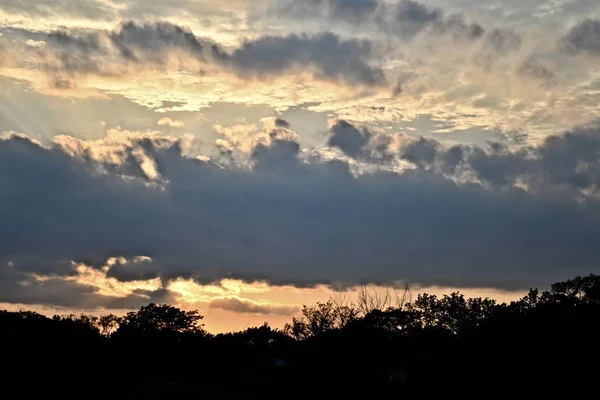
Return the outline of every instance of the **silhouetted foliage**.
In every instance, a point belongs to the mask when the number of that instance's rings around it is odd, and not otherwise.
[[[138,311],[129,313],[117,322],[119,326],[114,335],[155,335],[159,334],[166,335],[201,335],[206,334],[200,321],[204,318],[196,311],[183,311],[175,307],[167,305],[159,305],[152,303],[147,306],[143,307]]]
[[[318,302],[315,306],[309,307],[305,305],[302,310],[302,317],[298,318],[294,317],[291,324],[286,324],[284,331],[289,335],[296,339],[305,339],[323,334],[330,331],[343,328],[356,319],[360,312],[353,306],[337,304],[331,300],[324,303]]]
[[[458,292],[439,297],[422,293],[413,301],[407,288],[400,296],[390,292],[377,296],[363,288],[356,304],[339,299],[304,307],[301,314],[279,331],[266,324],[237,332],[215,335],[207,334],[201,322],[204,318],[196,311],[185,311],[169,305],[151,304],[123,316],[107,315],[103,316],[69,315],[49,317],[30,311],[12,312],[0,311],[0,340],[4,365],[9,368],[2,378],[6,388],[14,385],[26,395],[36,390],[63,395],[102,392],[104,396],[113,395],[139,398],[214,397],[244,396],[265,398],[290,393],[295,397],[309,395],[315,397],[366,394],[370,397],[386,394],[395,395],[440,393],[449,396],[462,393],[499,394],[505,390],[567,390],[571,397],[595,387],[600,351],[600,276],[591,275],[553,284],[547,292],[533,289],[521,299],[507,304],[484,298],[467,298]]]

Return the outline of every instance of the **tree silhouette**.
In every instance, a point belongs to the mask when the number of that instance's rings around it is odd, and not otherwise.
[[[359,315],[359,311],[351,305],[335,304],[332,299],[324,303],[317,302],[315,306],[308,306],[304,305],[302,311],[302,317],[298,318],[294,317],[291,324],[286,324],[284,331],[293,338],[300,339],[304,339],[322,334],[326,332],[344,327],[356,319]]]
[[[122,318],[109,313],[108,315],[104,315],[99,318],[96,323],[99,329],[100,333],[104,336],[109,336],[113,334],[119,327],[122,321]]]
[[[204,318],[196,310],[190,311],[184,311],[178,308],[168,305],[152,303],[135,312],[129,312],[118,322],[119,326],[115,334],[129,333],[142,334],[155,334],[159,333],[168,334],[196,334],[203,335],[206,333],[203,328],[204,324],[199,323]],[[110,324],[116,321],[105,321]]]
[[[118,386],[120,395],[138,398],[164,398],[186,396],[228,397],[238,396],[267,398],[282,394],[273,388],[292,389],[294,396],[325,396],[328,387],[336,397],[364,393],[372,397],[386,395],[400,397],[440,389],[447,395],[455,394],[454,389],[465,391],[484,388],[498,394],[501,389],[521,390],[525,388],[541,390],[552,385],[553,392],[562,389],[574,396],[594,389],[598,371],[600,324],[600,277],[591,275],[554,283],[547,292],[532,288],[522,299],[507,304],[484,298],[468,298],[457,292],[439,297],[423,293],[412,301],[396,301],[391,292],[376,295],[366,291],[356,304],[343,298],[308,306],[281,331],[265,324],[238,332],[210,335],[204,329],[199,311],[186,311],[173,306],[153,303],[121,316],[64,315],[51,317],[28,311],[14,312],[0,311],[0,341],[3,365],[10,366],[3,376],[4,390],[16,388],[25,395],[40,387],[44,396],[88,393],[91,388],[101,390]]]
[[[361,286],[358,293],[358,298],[356,302],[356,307],[363,317],[373,311],[384,311],[391,308],[400,309],[412,301],[412,291],[409,285],[407,283],[401,292],[395,289],[386,288],[383,292],[371,289],[365,285]]]
[[[577,277],[566,281],[553,284],[550,292],[544,292],[542,301],[557,301],[579,303],[600,303],[600,277],[592,274],[584,277]]]

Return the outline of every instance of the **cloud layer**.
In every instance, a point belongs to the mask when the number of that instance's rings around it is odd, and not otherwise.
[[[129,20],[121,22],[112,31],[74,29],[55,31],[42,38],[45,44],[39,52],[49,73],[68,76],[126,74],[131,72],[131,68],[164,68],[169,65],[184,66],[188,70],[196,69],[199,74],[206,74],[205,69],[218,68],[246,79],[251,78],[264,79],[308,68],[313,69],[316,78],[342,84],[358,84],[368,86],[379,86],[387,84],[381,68],[372,65],[374,54],[369,40],[343,39],[332,33],[309,35],[264,36],[254,40],[247,40],[238,48],[230,52],[218,43],[195,36],[190,29],[166,21],[138,22]]]
[[[454,14],[447,17],[442,10],[429,7],[416,1],[406,0],[394,2],[388,2],[376,0],[297,0],[276,2],[271,11],[279,16],[309,20],[324,18],[334,21],[339,21],[354,27],[364,28],[377,30],[383,33],[409,39],[424,31],[428,31],[434,34],[442,34],[451,33],[455,38],[468,39],[474,39],[482,36],[486,29],[474,22],[467,23],[463,14]]]
[[[55,96],[100,97],[110,94],[121,95],[141,105],[160,111],[163,102],[179,104],[178,110],[196,111],[221,102],[270,106],[278,110],[301,106],[357,122],[387,123],[414,122],[424,114],[439,122],[436,131],[466,130],[480,127],[488,131],[528,130],[532,140],[597,118],[596,105],[600,96],[597,86],[597,31],[600,8],[584,0],[558,4],[543,0],[528,3],[488,1],[471,5],[468,0],[437,1],[329,0],[269,1],[242,0],[218,4],[205,0],[167,2],[112,2],[84,0],[79,10],[72,0],[49,2],[9,2],[0,11],[7,21],[0,29],[10,47],[11,63],[0,59],[0,75],[30,82],[35,90]],[[57,22],[43,16],[63,14]]]
[[[600,20],[590,19],[586,19],[573,26],[564,39],[569,48],[578,52],[586,52],[596,56],[600,56]]]
[[[220,309],[237,313],[271,315],[276,315],[289,316],[293,315],[299,311],[299,307],[291,306],[275,306],[267,304],[258,304],[248,301],[244,301],[234,298],[227,298],[210,301],[209,308],[216,309]]]
[[[220,288],[224,278],[241,280],[248,287],[265,280],[275,291],[319,284],[352,285],[367,282],[389,285],[399,280],[426,285],[525,289],[597,270],[600,208],[600,129],[597,122],[600,99],[600,6],[593,1],[407,0],[234,0],[226,2],[207,0],[102,0],[8,1],[0,4],[0,132],[9,131],[0,141],[0,301],[67,307],[133,308],[150,300],[198,303],[217,313],[268,314],[280,318],[296,311],[294,304],[271,304],[267,299]]]
[[[37,285],[51,291],[53,286],[42,277],[82,275],[70,261],[84,262],[92,270],[102,268],[110,257],[148,256],[143,263],[114,265],[103,274],[120,282],[145,282],[159,277],[162,283],[184,277],[207,283],[226,278],[305,286],[320,283],[357,284],[367,282],[387,284],[400,280],[430,285],[521,289],[580,273],[597,272],[600,207],[596,196],[600,179],[600,130],[594,126],[550,138],[540,147],[514,150],[496,143],[488,149],[465,146],[446,147],[432,140],[392,137],[386,142],[343,121],[333,125],[330,142],[357,160],[384,151],[389,157],[378,159],[377,163],[409,162],[412,167],[399,174],[383,170],[354,175],[347,160],[318,161],[315,156],[301,151],[297,143],[274,135],[271,141],[257,143],[250,156],[252,167],[220,166],[185,155],[186,141],[123,132],[129,139],[74,146],[65,137],[49,149],[24,136],[12,135],[0,141],[0,176],[2,181],[0,251],[4,301],[25,301],[30,290],[18,282],[37,275]],[[68,281],[77,294],[89,296],[96,292]],[[55,291],[48,294],[50,301],[63,302]],[[149,292],[149,296],[165,287],[163,283]],[[149,162],[156,174],[147,173]],[[240,307],[230,302],[218,306]],[[282,120],[273,125],[287,126]]]

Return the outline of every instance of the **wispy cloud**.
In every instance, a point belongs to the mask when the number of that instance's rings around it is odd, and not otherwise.
[[[245,314],[247,313],[252,314],[275,315],[291,316],[297,314],[301,309],[297,306],[291,306],[255,303],[250,301],[245,301],[234,298],[227,298],[223,299],[219,299],[211,301],[208,308],[219,309]]]
[[[165,117],[160,119],[157,123],[160,126],[168,126],[174,128],[185,128],[185,124],[183,121],[177,120],[173,120],[169,117]]]

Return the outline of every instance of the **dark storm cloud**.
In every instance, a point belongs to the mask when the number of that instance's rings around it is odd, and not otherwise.
[[[133,140],[130,145],[153,159],[167,187],[148,186],[150,179],[135,168],[121,168],[119,172],[131,171],[138,179],[126,179],[112,172],[98,175],[98,161],[85,154],[73,158],[57,146],[44,148],[24,137],[11,137],[0,141],[0,269],[3,301],[32,301],[67,305],[81,297],[89,304],[105,304],[107,300],[90,288],[73,283],[76,274],[67,261],[84,260],[99,269],[110,256],[149,256],[153,261],[113,265],[107,274],[124,282],[159,277],[164,281],[181,277],[207,282],[228,278],[305,286],[320,283],[389,283],[397,279],[423,284],[521,289],[546,284],[581,273],[599,272],[600,205],[593,195],[582,194],[582,188],[594,193],[600,182],[600,129],[592,127],[549,138],[539,147],[513,150],[496,143],[485,149],[472,146],[446,147],[430,139],[413,140],[394,150],[399,157],[413,162],[418,168],[401,173],[379,172],[354,176],[344,161],[304,163],[298,143],[275,138],[270,145],[259,144],[253,154],[254,168],[223,167],[183,156],[180,142],[159,145],[153,140]],[[30,275],[70,277],[61,288],[58,280],[31,282]],[[459,185],[445,176],[474,178]],[[124,163],[140,163],[139,159],[124,158]],[[372,150],[375,135],[365,147]],[[147,300],[132,295],[131,302]],[[346,149],[359,149],[353,144]]]
[[[106,276],[109,278],[115,278],[122,282],[126,282],[143,281],[155,279],[161,277],[160,267],[150,259],[146,260],[141,263],[143,268],[138,268],[141,262],[136,262],[135,259],[118,259],[118,257],[108,270]],[[78,260],[87,265],[95,265],[96,268],[102,267],[104,263],[100,258],[96,260]]]
[[[539,147],[520,147],[514,150],[500,142],[490,142],[488,148],[470,145],[456,145],[448,147],[433,139],[421,138],[406,138],[406,144],[399,149],[391,149],[392,140],[387,141],[388,147],[379,147],[378,152],[395,152],[399,158],[410,162],[420,169],[425,171],[456,175],[465,172],[472,174],[480,181],[497,188],[516,187],[520,184],[526,184],[531,192],[548,192],[559,190],[574,196],[582,190],[595,191],[600,190],[600,127],[595,125],[547,137]],[[369,152],[376,145],[370,142],[360,146],[361,151],[355,154],[356,158],[369,157]],[[370,133],[366,132],[365,137],[371,137]],[[337,134],[332,130],[332,138]]]
[[[455,14],[449,16],[445,19],[436,22],[433,26],[434,32],[440,34],[450,34],[457,39],[477,39],[483,36],[485,32],[485,29],[477,23],[467,23],[463,14]]]
[[[0,264],[0,303],[13,303],[89,309],[100,307],[111,309],[127,309],[138,308],[151,302],[164,302],[171,299],[171,294],[162,289],[155,291],[137,291],[123,297],[117,297],[105,296],[99,293],[97,288],[74,280],[52,278],[43,280],[37,280],[27,273],[25,268],[20,264],[18,268]],[[50,272],[57,273],[61,276],[65,276],[55,270]]]
[[[35,304],[49,304],[59,306],[74,306],[79,299],[83,301],[86,296],[94,294],[94,289],[90,287],[85,286],[72,282],[61,280],[41,282],[29,282],[26,284],[20,283],[26,281],[27,276],[20,271],[6,266],[7,265],[0,265],[0,302],[12,303]]]
[[[262,305],[247,301],[242,301],[235,298],[228,298],[224,299],[220,299],[214,300],[209,303],[209,308],[214,309],[219,309],[239,313],[254,314],[271,315],[292,316],[300,310],[298,307],[292,306]]]
[[[526,77],[528,77],[543,81],[550,81],[555,78],[556,74],[538,60],[530,57],[523,62],[518,69],[518,73]]]
[[[179,52],[196,59],[203,60],[205,55],[204,48],[210,43],[202,42],[188,29],[165,21],[147,22],[123,21],[113,31],[99,31],[75,29],[50,32],[45,39],[51,50],[57,51],[64,69],[80,72],[101,72],[98,64],[105,62],[112,56],[119,56],[121,62],[146,63],[164,64],[171,53]]]
[[[508,28],[497,28],[490,31],[486,36],[486,44],[488,49],[501,55],[507,55],[517,51],[521,47],[522,39],[518,33]]]
[[[290,128],[290,124],[286,121],[282,119],[278,118],[276,118],[274,123],[276,127],[281,128]]]
[[[389,3],[379,0],[294,0],[277,3],[272,10],[276,15],[293,18],[307,19],[326,18],[333,21],[340,21],[355,26],[371,27],[383,33],[395,35],[404,38],[410,38],[427,29],[436,34],[450,34],[457,38],[474,39],[481,37],[485,31],[479,24],[467,22],[462,14],[455,14],[447,16],[442,10],[431,8],[418,2],[407,0]]]
[[[408,144],[402,151],[402,158],[411,162],[420,167],[427,165],[434,161],[436,155],[438,150],[439,144],[437,141],[421,137],[415,142]]]
[[[585,52],[592,55],[600,55],[600,20],[592,19],[586,19],[573,26],[570,30],[564,37],[562,40],[567,49],[576,52]]]
[[[111,33],[111,38],[122,50],[123,57],[129,57],[133,56],[128,48],[129,46],[141,52],[146,56],[156,54],[164,54],[175,49],[180,50],[193,57],[203,59],[204,46],[190,30],[168,22],[160,21],[149,23],[140,23],[132,21],[127,21],[120,24],[119,28]]]
[[[386,84],[383,72],[379,67],[373,67],[368,64],[373,53],[371,42],[366,40],[343,40],[331,33],[322,33],[314,36],[302,35],[291,35],[283,37],[275,36],[266,36],[245,43],[230,55],[223,53],[219,57],[221,62],[232,67],[242,76],[249,75],[261,77],[262,76],[281,75],[290,69],[311,66],[317,70],[316,75],[323,80],[343,81],[371,86]]]
[[[380,66],[370,66],[375,57],[371,43],[367,40],[343,40],[331,33],[323,33],[312,36],[305,35],[267,36],[244,42],[241,47],[231,52],[226,51],[218,44],[197,37],[188,29],[165,21],[151,22],[124,21],[111,31],[98,31],[66,30],[50,33],[46,39],[48,46],[42,51],[50,51],[43,55],[51,61],[56,57],[58,64],[49,63],[47,69],[58,72],[109,74],[114,73],[115,66],[133,64],[165,65],[172,55],[187,57],[232,71],[242,77],[256,77],[260,78],[284,75],[293,70],[311,68],[317,77],[324,80],[372,86],[385,84],[386,80]]]
[[[286,1],[275,3],[272,11],[282,15],[289,15],[300,18],[312,18],[325,14],[331,18],[357,24],[361,24],[368,20],[377,11],[380,6],[380,2],[375,0],[301,0],[299,1]]]
[[[336,123],[331,129],[332,134],[330,137],[328,142],[329,146],[338,147],[347,155],[353,157],[359,156],[364,150],[371,136],[370,132],[365,129],[359,129],[345,121],[341,120]]]

